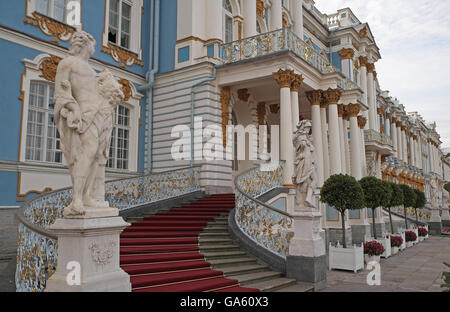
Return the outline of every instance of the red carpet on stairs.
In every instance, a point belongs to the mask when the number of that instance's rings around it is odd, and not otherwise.
[[[222,195],[213,195],[190,204],[184,205],[180,208],[175,208],[168,212],[162,212],[150,217],[145,217],[144,221],[134,223],[121,234],[120,260],[121,268],[130,275],[133,292],[253,292],[258,290],[239,286],[236,280],[225,278],[221,271],[213,270],[199,250],[199,236],[202,230],[220,214],[229,212],[234,206],[235,194],[224,194]]]

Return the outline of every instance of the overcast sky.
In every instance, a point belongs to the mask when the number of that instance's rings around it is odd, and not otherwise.
[[[382,59],[376,63],[376,69],[382,90],[389,90],[391,96],[397,97],[409,112],[417,111],[428,122],[437,121],[437,130],[443,142],[442,147],[450,147],[450,4],[450,0],[316,0],[316,5],[322,13],[335,13],[337,9],[349,7],[362,23],[368,22],[380,51]]]

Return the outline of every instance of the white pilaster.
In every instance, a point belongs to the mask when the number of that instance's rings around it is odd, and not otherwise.
[[[282,0],[272,0],[271,15],[271,31],[281,29],[282,27]]]
[[[338,106],[338,119],[339,131],[340,147],[340,151],[341,157],[340,155],[341,161],[341,173],[346,173],[345,149],[344,138],[344,124],[343,115],[344,107],[342,104]]]
[[[374,91],[375,93],[374,86],[374,81],[373,72],[368,72],[367,77],[367,92],[369,111],[369,129],[376,130],[377,130],[377,123],[376,121],[377,117],[376,103],[374,103]]]
[[[257,25],[256,0],[245,0],[244,2],[243,0],[243,5],[244,13],[243,11],[244,19],[244,37],[248,37],[255,36],[257,33]]]
[[[328,128],[326,112],[327,112],[327,106],[321,103],[320,110],[321,119],[322,135],[323,156],[324,170],[324,180],[326,181],[330,176],[330,169],[329,154],[328,133]]]
[[[324,92],[328,102],[329,125],[330,145],[330,174],[333,175],[342,173],[341,162],[340,141],[340,137],[338,111],[338,107],[337,103],[339,99],[340,95],[338,90],[329,90]]]
[[[318,186],[322,188],[324,181],[324,162],[323,155],[322,128],[322,124],[321,117],[320,106],[322,95],[320,90],[316,90],[307,93],[307,97],[311,104],[312,124],[312,131],[313,141],[315,149],[315,155],[317,162]]]
[[[304,39],[303,20],[303,0],[293,0],[294,2],[294,10],[293,14],[294,22],[294,33],[302,40]]]
[[[357,116],[360,110],[359,104],[350,104],[348,109],[349,113],[350,121],[349,119],[350,127],[350,139],[351,149],[350,147],[351,155],[351,172],[352,176],[358,180],[362,179],[361,150],[361,130],[358,125]]]

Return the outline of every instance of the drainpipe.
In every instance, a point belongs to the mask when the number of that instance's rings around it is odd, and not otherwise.
[[[148,144],[147,151],[148,155],[147,160],[147,172],[151,174],[152,168],[152,147],[153,131],[152,127],[153,115],[153,88],[155,77],[159,70],[159,50],[160,8],[160,0],[151,0],[150,27],[150,31],[149,38],[150,42],[149,61],[149,70],[146,75],[147,84],[138,88],[139,91],[146,91],[146,97],[147,95],[146,103],[147,105],[146,124],[148,128]]]
[[[191,87],[191,123],[190,127],[191,131],[191,152],[190,163],[190,167],[194,167],[194,132],[195,104],[195,89],[207,83],[207,82],[214,81],[216,78],[216,66],[214,65],[212,77],[206,78],[206,79],[199,82]]]

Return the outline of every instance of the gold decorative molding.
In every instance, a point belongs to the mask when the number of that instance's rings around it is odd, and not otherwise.
[[[242,36],[243,32],[243,25],[242,21],[238,20],[237,22],[238,28],[238,39],[241,40],[242,40],[243,34]]]
[[[231,97],[231,92],[230,87],[223,87],[221,91],[220,96],[222,112],[222,131],[223,143],[223,147],[226,147],[227,141],[227,134],[226,130],[229,120],[229,105]]]
[[[265,9],[266,9],[263,1],[261,0],[257,0],[256,3],[256,7],[257,15],[264,19],[266,18],[265,13]]]
[[[373,73],[375,69],[375,68],[374,64],[370,63],[367,63],[367,72],[369,73]]]
[[[25,23],[32,25],[39,28],[45,34],[52,37],[51,41],[58,44],[58,39],[65,42],[69,41],[72,37],[72,35],[76,32],[76,28],[73,27],[46,16],[36,12],[32,12],[32,17],[26,16],[24,20]]]
[[[321,105],[322,99],[322,91],[320,90],[314,90],[306,92],[306,96],[311,105]]]
[[[293,70],[284,70],[280,69],[278,72],[273,74],[274,78],[277,82],[280,88],[290,88],[295,75]]]
[[[368,60],[368,58],[366,57],[360,56],[359,60],[360,66],[367,66]]]
[[[109,54],[114,60],[115,61],[120,63],[120,68],[124,68],[127,66],[131,66],[135,64],[140,66],[144,65],[142,61],[143,60],[140,60],[137,54],[120,47],[112,44],[109,41],[107,46],[102,46],[101,51],[102,52]]]
[[[386,113],[386,118],[389,119],[391,118],[391,114],[390,113]]]
[[[244,102],[248,102],[249,96],[250,98],[250,93],[248,93],[248,89],[240,89],[236,92],[238,92],[238,96],[239,100],[243,101]]]
[[[327,102],[332,105],[333,104],[337,104],[342,94],[342,91],[338,89],[333,89],[329,88],[327,91],[323,91],[323,95]]]
[[[338,116],[339,118],[343,118],[345,112],[345,108],[343,104],[338,104]]]
[[[358,59],[355,59],[354,62],[354,66],[357,70],[358,69],[360,68],[360,64]]]
[[[300,75],[294,74],[292,83],[291,84],[291,90],[292,92],[296,92],[298,93],[300,89],[303,84],[304,78]]]
[[[345,105],[345,110],[349,116],[349,117],[353,117],[353,118],[357,117],[361,110],[360,104],[350,104],[346,106]]]
[[[280,110],[280,105],[278,104],[273,104],[271,105],[270,106],[270,112],[273,114],[278,114],[278,113]]]
[[[377,108],[377,114],[382,115],[384,114],[384,109],[380,107],[381,108]]]
[[[125,102],[129,100],[130,99],[132,95],[132,91],[130,81],[122,78],[118,81],[122,86],[122,90],[124,94],[124,100]]]
[[[392,117],[391,123],[394,124],[398,123],[397,122],[397,118],[396,117]]]
[[[282,27],[285,28],[289,28],[289,26],[290,26],[288,21],[285,15],[283,13],[282,20]]]
[[[264,125],[265,123],[266,107],[264,102],[260,102],[262,103],[258,103],[257,107],[257,111],[258,123],[260,125]]]
[[[354,50],[350,48],[346,49],[343,49],[338,52],[343,60],[348,59],[353,59],[354,54]]]
[[[367,122],[367,119],[362,116],[358,116],[358,125],[360,129],[364,129],[365,126]]]
[[[55,82],[55,79],[58,65],[61,60],[61,58],[50,54],[50,58],[46,58],[46,59],[42,61],[39,68],[42,74],[41,73],[40,77],[45,79],[51,82]]]
[[[359,33],[360,35],[360,36],[364,37],[367,36],[367,27],[365,27],[361,29]]]

